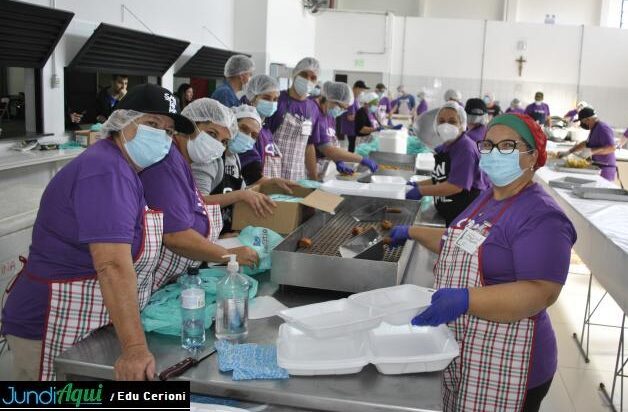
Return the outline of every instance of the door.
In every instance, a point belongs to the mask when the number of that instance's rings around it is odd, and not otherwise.
[[[376,84],[382,82],[383,78],[383,73],[379,72],[371,72],[349,71],[344,71],[340,70],[338,71],[334,71],[334,77],[335,81],[347,83],[351,86],[357,81],[360,80],[364,81],[367,86],[371,89],[375,89]]]

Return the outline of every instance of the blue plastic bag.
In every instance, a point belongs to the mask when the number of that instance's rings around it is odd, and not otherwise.
[[[412,155],[412,154],[427,153],[432,152],[421,141],[418,137],[409,135],[407,141],[407,154]]]
[[[252,275],[270,270],[271,266],[271,255],[272,251],[283,239],[283,237],[270,229],[259,227],[248,226],[240,232],[238,238],[242,244],[251,248],[256,251],[259,257],[259,261],[258,266],[254,268],[243,266],[242,269],[244,274]]]
[[[379,151],[380,145],[379,138],[375,137],[371,137],[370,141],[358,145],[355,150],[356,153],[364,157],[368,157],[370,153],[375,151]]]

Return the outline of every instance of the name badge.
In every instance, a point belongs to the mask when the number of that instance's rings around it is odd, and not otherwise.
[[[468,227],[466,227],[455,242],[455,245],[464,251],[469,254],[475,254],[478,249],[486,239],[488,237],[476,230],[471,229]]]
[[[303,135],[310,136],[312,133],[312,122],[309,120],[305,120],[302,124],[301,128],[302,128],[301,134]]]

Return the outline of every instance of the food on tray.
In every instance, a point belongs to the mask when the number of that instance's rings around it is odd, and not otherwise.
[[[575,156],[570,156],[565,159],[565,167],[572,168],[586,168],[590,165],[589,164],[586,160]]]
[[[298,242],[298,247],[301,248],[309,248],[311,247],[313,243],[311,239],[306,237],[302,237]]]
[[[382,243],[385,245],[390,245],[392,242],[392,238],[387,236],[382,238]]]
[[[411,171],[413,170],[412,167],[406,166],[401,166],[385,164],[380,163],[379,165],[379,169],[384,170],[398,170]]]
[[[385,220],[387,219],[380,221],[380,225],[383,230],[389,230],[393,227],[393,223],[389,220]]]
[[[548,151],[547,154],[547,158],[550,159],[558,159],[558,152],[554,151]]]
[[[398,214],[402,212],[400,208],[388,207],[385,208],[386,213],[391,213]]]
[[[357,226],[355,228],[354,226],[351,232],[353,234],[351,235],[358,236],[366,231],[366,228],[361,227]]]

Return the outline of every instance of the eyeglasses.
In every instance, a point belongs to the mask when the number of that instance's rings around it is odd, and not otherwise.
[[[489,153],[496,147],[500,153],[505,154],[509,154],[514,152],[518,147],[521,143],[514,140],[503,140],[498,143],[495,143],[489,140],[482,140],[477,142],[477,146],[480,153],[485,154]],[[526,151],[532,151],[529,147],[524,144]]]

